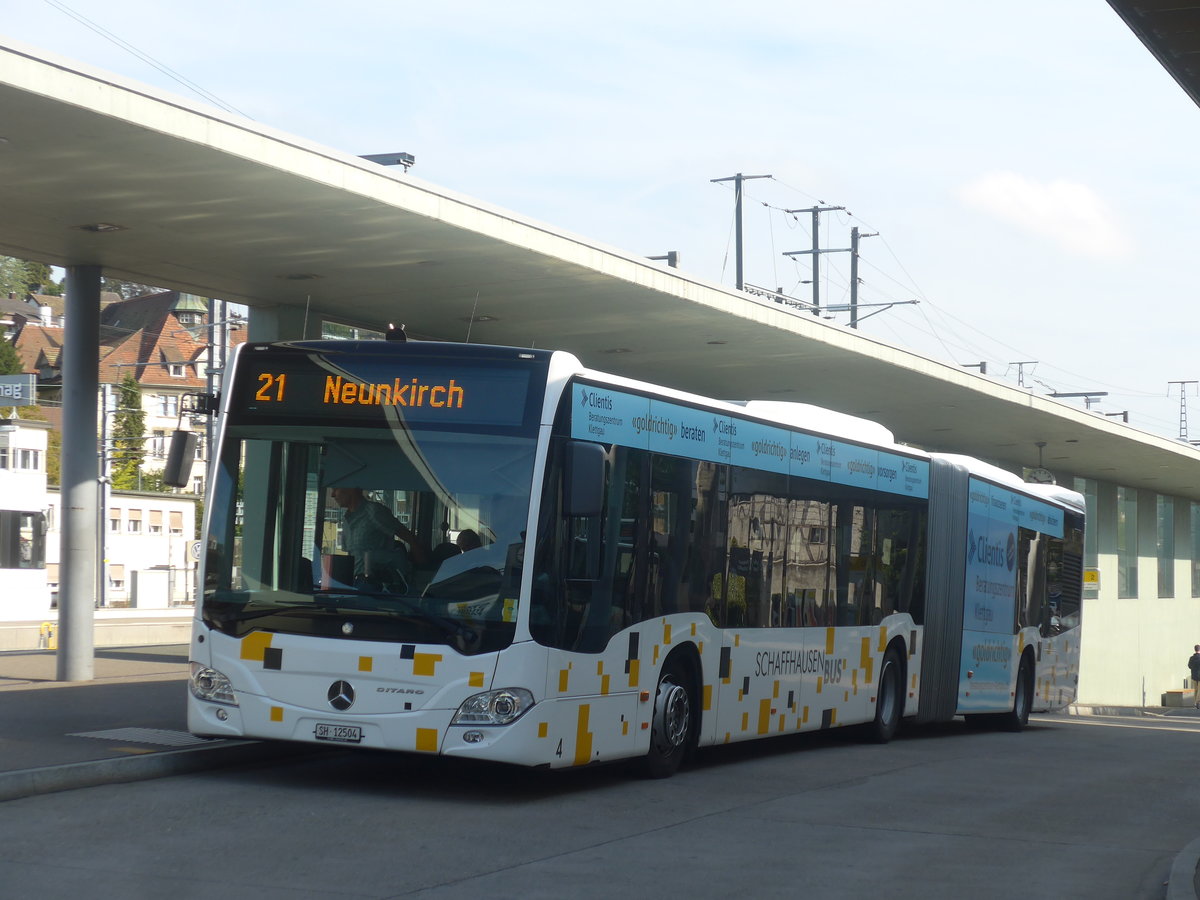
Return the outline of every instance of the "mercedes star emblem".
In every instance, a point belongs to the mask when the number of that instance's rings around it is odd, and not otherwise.
[[[345,711],[353,705],[355,697],[354,689],[349,682],[342,680],[333,683],[327,693],[327,698],[331,707],[339,711]]]

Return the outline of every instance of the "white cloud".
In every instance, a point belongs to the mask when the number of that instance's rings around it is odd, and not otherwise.
[[[1130,238],[1119,225],[1116,216],[1102,197],[1086,185],[1063,180],[1043,182],[1012,172],[991,172],[965,185],[959,192],[960,199],[967,205],[1034,234],[1049,238],[1065,249],[1079,255],[1108,258],[1129,256],[1131,248]]]

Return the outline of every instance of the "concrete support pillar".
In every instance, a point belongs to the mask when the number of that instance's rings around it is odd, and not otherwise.
[[[319,339],[321,335],[321,317],[293,307],[265,306],[251,306],[248,310],[248,324],[247,335],[249,341],[260,342],[314,339]]]
[[[94,610],[97,575],[98,520],[99,512],[97,438],[97,406],[101,269],[93,264],[67,267],[64,342],[61,354],[63,392],[60,572],[57,679],[61,681],[90,681],[94,675]]]

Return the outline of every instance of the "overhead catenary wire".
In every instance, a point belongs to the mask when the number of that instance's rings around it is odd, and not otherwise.
[[[46,4],[58,10],[83,25],[90,30],[159,71],[208,102],[224,110],[251,119],[247,115],[197,84],[95,22],[72,9],[60,0],[43,0]]]
[[[885,266],[871,259],[860,258],[859,265],[875,273],[879,282],[860,282],[860,287],[869,287],[872,294],[887,302],[912,303],[906,297],[903,301],[882,286],[883,279],[917,301],[915,315],[897,315],[874,318],[873,327],[890,335],[898,346],[913,346],[913,342],[905,337],[906,332],[920,335],[923,340],[934,341],[948,360],[963,366],[970,365],[964,360],[977,359],[1003,364],[1011,359],[1040,357],[1043,378],[1037,382],[1049,389],[1048,382],[1062,383],[1064,390],[1103,387],[1109,389],[1109,401],[1120,402],[1121,398],[1150,399],[1162,397],[1166,394],[1106,382],[1045,361],[1046,355],[1028,347],[1016,348],[954,314],[943,305],[931,299],[918,283],[880,229],[848,210],[839,210],[839,220],[847,223],[853,220],[877,233],[890,262]],[[747,191],[744,199],[753,201],[768,214],[770,250],[775,255],[775,212],[783,214],[786,227],[808,233],[801,218],[786,214],[786,209],[757,194],[752,196]],[[835,285],[845,291],[849,282],[843,277],[839,267],[828,263],[820,269],[823,286]],[[826,205],[824,200],[773,175],[769,180],[819,205]],[[1140,409],[1141,426],[1167,430],[1172,424],[1166,420]],[[780,285],[777,273],[774,283],[792,294],[805,279],[799,273],[790,286]],[[771,271],[778,272],[774,257]]]

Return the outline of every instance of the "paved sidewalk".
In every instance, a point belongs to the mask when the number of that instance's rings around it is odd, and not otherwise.
[[[55,682],[57,663],[55,651],[0,652],[0,801],[60,790],[162,776],[294,752],[288,748],[247,741],[207,740],[189,735],[186,724],[187,644],[95,649],[94,681],[70,683]]]

